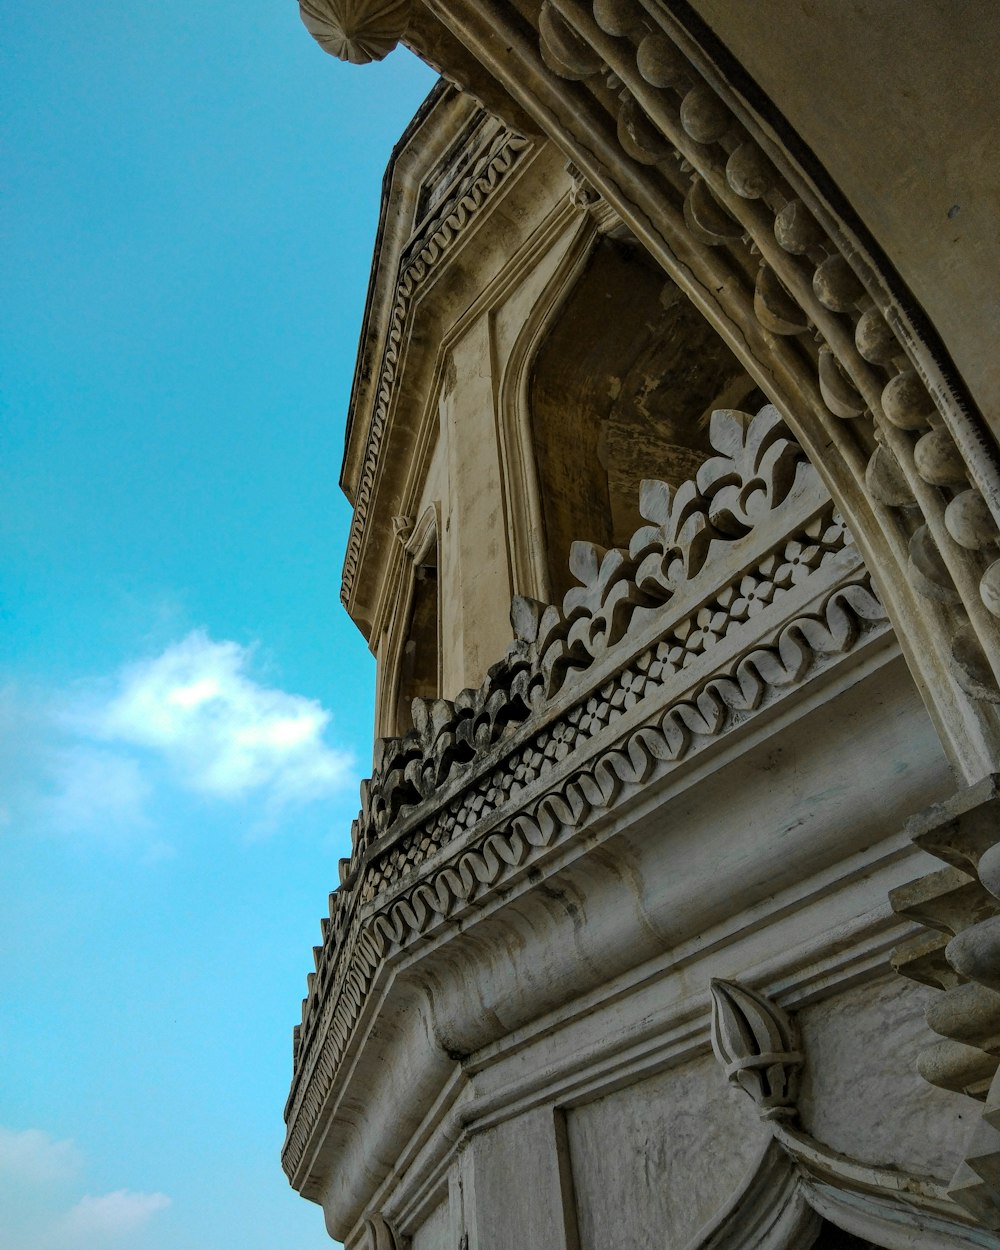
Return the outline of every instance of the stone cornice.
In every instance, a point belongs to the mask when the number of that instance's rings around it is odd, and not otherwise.
[[[353,500],[354,508],[343,572],[341,599],[349,610],[371,505],[379,471],[381,450],[388,428],[398,368],[413,306],[424,287],[460,242],[530,148],[529,140],[500,126],[487,135],[484,147],[442,202],[419,225],[400,253],[377,378],[370,392],[371,412]],[[352,400],[352,424],[357,400]]]
[[[441,851],[433,827],[417,829],[396,862],[365,875],[361,896],[356,896],[331,976],[308,1016],[307,1033],[299,1047],[296,1077],[287,1110],[288,1135],[283,1156],[285,1170],[296,1179],[310,1137],[335,1081],[338,1067],[378,969],[415,939],[425,939],[483,895],[524,874],[537,859],[637,788],[652,782],[712,740],[738,726],[868,636],[885,630],[884,614],[866,576],[840,587],[817,610],[791,621],[769,644],[752,650],[727,672],[711,677],[651,722],[598,750],[579,771],[562,768],[557,782],[520,811],[519,786],[533,764],[541,773],[551,767],[545,746],[557,755],[567,740],[558,732],[530,757],[518,756],[503,778],[494,777],[489,790],[472,792],[463,823],[467,829],[481,821],[487,833],[414,885],[421,870],[407,859]],[[502,809],[491,807],[505,787],[511,797]],[[607,705],[623,692],[615,690]]]

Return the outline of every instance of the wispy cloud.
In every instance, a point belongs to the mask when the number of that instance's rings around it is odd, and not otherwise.
[[[155,752],[165,760],[180,783],[197,792],[224,798],[239,798],[251,792],[264,792],[277,801],[306,801],[330,794],[349,777],[350,757],[324,741],[331,716],[316,700],[260,684],[250,676],[252,650],[232,641],[215,642],[198,630],[151,659],[126,666],[119,676],[112,697],[82,720],[83,727],[95,738]]]
[[[29,1250],[107,1250],[134,1243],[133,1237],[159,1212],[170,1206],[170,1197],[160,1192],[146,1193],[121,1189],[108,1193],[78,1197],[85,1157],[71,1140],[58,1140],[39,1128],[17,1130],[0,1126],[0,1245]]]
[[[145,828],[150,823],[145,805],[154,787],[144,775],[139,760],[85,742],[52,749],[48,759],[51,788],[39,801],[39,809],[45,823],[59,832],[100,831],[105,837],[116,840]]]
[[[102,1247],[138,1232],[156,1213],[170,1206],[170,1199],[163,1193],[138,1193],[122,1189],[100,1196],[84,1195],[59,1222],[59,1231],[76,1245],[83,1247]]]
[[[16,1130],[0,1126],[0,1176],[24,1185],[39,1186],[51,1186],[70,1179],[76,1175],[82,1166],[82,1157],[72,1140],[57,1140],[44,1131],[37,1129]]]
[[[0,830],[20,822],[39,830],[119,842],[154,830],[153,816],[166,788],[227,804],[254,799],[256,829],[268,829],[286,808],[327,798],[339,792],[353,776],[351,754],[330,742],[330,714],[317,700],[261,682],[254,673],[254,649],[232,641],[216,641],[199,629],[151,657],[126,664],[114,674],[82,683],[68,691],[26,695],[11,688],[0,690],[0,783],[8,796],[6,809],[0,809]]]

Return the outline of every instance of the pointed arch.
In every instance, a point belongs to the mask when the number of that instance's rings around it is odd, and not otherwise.
[[[918,686],[957,773],[971,783],[1000,766],[1000,559],[1000,448],[898,273],[875,246],[830,178],[768,100],[682,0],[549,0],[519,10],[501,0],[426,0],[413,4],[404,41],[418,53],[439,64],[442,32],[478,63],[483,82],[472,87],[495,100],[498,83],[509,96],[511,117],[526,118],[564,151],[666,272],[691,298],[786,419],[828,484],[875,577]]]

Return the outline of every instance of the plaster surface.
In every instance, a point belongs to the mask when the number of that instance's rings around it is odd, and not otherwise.
[[[846,989],[836,998],[807,1007],[798,1015],[807,1061],[800,1104],[805,1128],[832,1149],[870,1163],[948,1179],[960,1161],[970,1125],[978,1118],[979,1107],[972,1099],[929,1086],[916,1072],[917,1053],[929,1043],[924,1011],[939,992],[887,975],[870,983]]]
[[[599,1250],[624,1244],[639,1250],[683,1247],[689,1238],[734,1196],[765,1145],[769,1134],[758,1125],[750,1100],[727,1085],[715,1061],[710,1056],[688,1063],[566,1112],[582,1250]]]
[[[413,1233],[411,1240],[411,1250],[445,1250],[452,1240],[449,1202],[445,1200],[438,1204]]]

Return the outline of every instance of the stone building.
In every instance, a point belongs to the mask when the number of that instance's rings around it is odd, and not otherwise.
[[[706,1250],[1000,1247],[1000,833],[995,775],[1000,757],[1000,495],[996,116],[1000,22],[989,0],[300,0],[305,25],[330,53],[363,64],[403,42],[444,74],[390,158],[351,405],[342,483],[354,507],[342,598],[378,660],[375,757],[297,1027],[283,1167],[349,1250],[595,1250],[610,1247]]]

